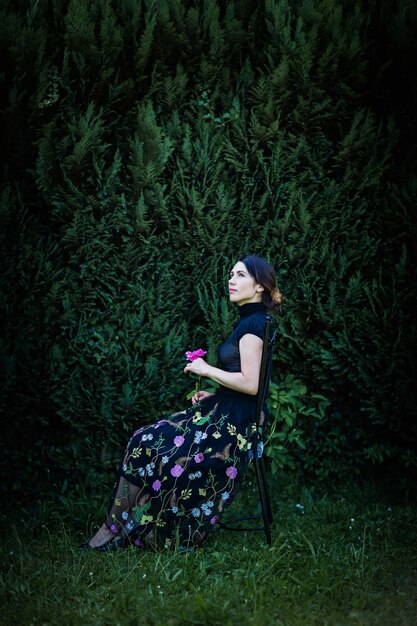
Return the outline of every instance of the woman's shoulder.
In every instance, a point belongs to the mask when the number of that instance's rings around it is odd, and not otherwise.
[[[265,331],[266,315],[265,313],[254,313],[254,314],[241,319],[237,324],[235,328],[234,332],[239,340],[246,334],[253,334],[263,339]]]

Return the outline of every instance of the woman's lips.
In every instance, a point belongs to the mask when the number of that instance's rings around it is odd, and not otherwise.
[[[229,289],[229,293],[234,293],[237,291],[234,289]]]

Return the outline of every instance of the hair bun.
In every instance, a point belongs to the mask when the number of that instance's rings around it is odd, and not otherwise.
[[[276,305],[280,305],[281,304],[283,300],[283,296],[282,294],[278,288],[275,288],[271,291],[270,296],[272,300]]]

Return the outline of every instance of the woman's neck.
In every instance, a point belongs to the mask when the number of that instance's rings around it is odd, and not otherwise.
[[[239,306],[239,313],[240,317],[245,317],[249,315],[253,314],[257,312],[265,312],[266,308],[265,304],[261,301],[257,302],[251,302],[243,304]]]

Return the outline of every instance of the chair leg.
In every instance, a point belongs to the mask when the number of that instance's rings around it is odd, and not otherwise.
[[[272,541],[270,525],[270,516],[268,512],[268,503],[269,498],[266,485],[265,476],[262,472],[261,465],[256,455],[255,455],[254,459],[255,467],[255,471],[257,480],[258,490],[261,502],[262,513],[264,524],[264,530],[266,538],[268,545],[271,545]]]
[[[273,517],[271,501],[269,491],[268,484],[266,478],[265,463],[263,454],[260,459],[261,478],[264,486],[265,498],[266,503],[267,507],[268,516],[270,524],[274,523],[273,522]]]

